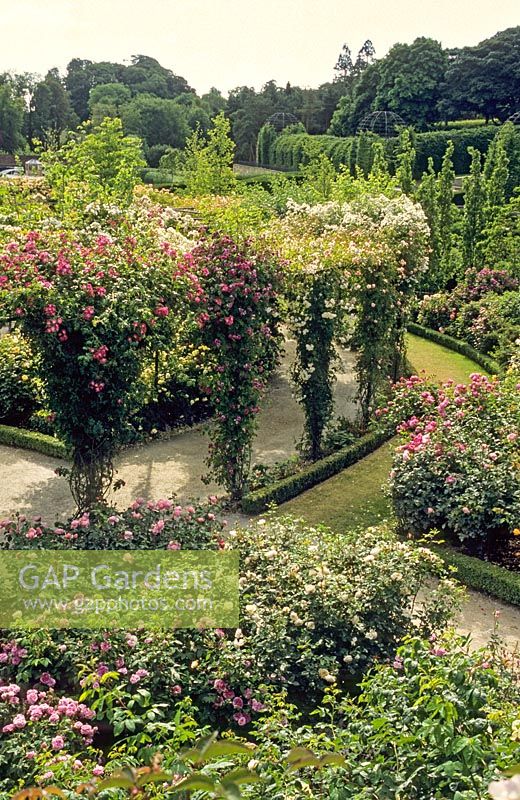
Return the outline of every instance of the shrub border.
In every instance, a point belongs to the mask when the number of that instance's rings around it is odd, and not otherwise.
[[[244,495],[241,502],[241,508],[244,513],[256,514],[266,510],[272,504],[278,505],[287,501],[331,477],[360,460],[367,455],[375,451],[394,436],[394,432],[386,430],[367,433],[356,442],[306,467],[296,474],[274,483],[270,486]]]
[[[66,446],[60,441],[51,436],[37,432],[5,425],[0,425],[0,444],[19,448],[39,452],[45,455],[61,459],[67,459],[68,456]]]
[[[429,545],[430,549],[434,550],[444,561],[447,565],[455,567],[457,571],[456,577],[460,582],[474,590],[482,592],[490,596],[515,606],[520,606],[520,573],[513,572],[504,567],[484,561],[478,558],[461,553],[447,546]]]
[[[409,333],[419,336],[460,354],[473,361],[481,367],[491,374],[499,374],[502,370],[499,364],[489,357],[481,353],[467,343],[459,340],[435,330],[423,326],[416,323],[409,323],[407,327]]]

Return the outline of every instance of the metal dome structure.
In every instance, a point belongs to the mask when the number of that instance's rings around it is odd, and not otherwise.
[[[285,128],[290,125],[298,124],[299,120],[290,112],[275,112],[266,120],[265,124],[271,125],[277,132],[281,132]]]
[[[516,112],[509,116],[506,122],[511,122],[516,125],[520,125],[520,111],[516,111]]]
[[[357,132],[370,132],[382,137],[393,137],[397,135],[399,128],[407,125],[400,115],[394,112],[386,110],[381,110],[369,113],[362,119],[358,127]]]

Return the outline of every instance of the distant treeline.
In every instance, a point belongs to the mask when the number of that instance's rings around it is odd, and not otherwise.
[[[384,58],[377,59],[372,43],[368,39],[354,58],[345,43],[331,73],[331,80],[313,89],[268,81],[259,92],[248,86],[235,87],[226,98],[216,87],[199,97],[185,78],[162,66],[155,58],[135,54],[128,65],[72,58],[63,76],[55,67],[43,77],[28,72],[0,74],[0,150],[9,153],[29,152],[39,143],[43,146],[59,146],[69,132],[88,119],[96,126],[105,116],[121,118],[126,132],[141,137],[148,163],[155,167],[169,147],[183,149],[187,137],[197,128],[207,132],[214,117],[221,111],[229,118],[238,160],[254,161],[259,131],[270,116],[282,112],[303,126],[306,133],[318,136],[330,135],[345,140],[357,133],[360,123],[369,112],[385,109],[399,114],[405,124],[420,132],[446,126],[453,120],[482,118],[487,122],[501,122],[520,109],[520,71],[517,64],[520,47],[520,26],[503,31],[473,47],[446,50],[434,39],[420,37],[411,44],[395,44]],[[293,142],[290,155],[284,140],[277,142],[276,163],[295,165],[301,159]],[[349,159],[335,138],[330,157],[337,163]]]

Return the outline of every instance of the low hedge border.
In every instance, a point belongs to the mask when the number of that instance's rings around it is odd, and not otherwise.
[[[475,557],[463,554],[445,546],[430,546],[448,565],[457,568],[457,580],[474,590],[482,592],[512,605],[520,606],[520,573],[516,573],[498,565],[492,564]]]
[[[64,444],[51,436],[25,429],[18,428],[10,426],[0,425],[0,444],[39,452],[45,455],[66,460],[68,456],[67,450]]]
[[[491,374],[497,374],[502,371],[500,365],[495,361],[489,357],[481,353],[467,343],[432,329],[424,327],[416,323],[409,323],[407,327],[410,333],[429,340],[439,345],[456,352],[466,357],[474,362]]]
[[[295,497],[352,465],[367,455],[373,452],[393,437],[394,431],[376,431],[367,434],[359,439],[356,443],[340,450],[306,467],[298,473],[288,477],[269,486],[245,495],[242,499],[241,504],[242,512],[250,514],[256,514],[266,510],[272,504],[279,505]]]

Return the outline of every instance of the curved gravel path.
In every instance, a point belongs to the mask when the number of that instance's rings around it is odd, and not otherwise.
[[[207,455],[208,439],[201,426],[156,441],[124,450],[116,462],[117,476],[125,481],[125,486],[112,496],[116,505],[123,508],[139,496],[154,499],[176,495],[180,501],[220,492],[215,483],[205,484],[201,479],[207,470],[204,462]],[[30,451],[0,446],[0,518],[11,516],[15,511],[35,515],[41,515],[44,521],[54,523],[56,515],[62,517],[73,511],[73,504],[66,480],[55,474],[55,468],[64,465],[62,461]],[[295,356],[295,342],[288,340],[280,366],[272,380],[259,415],[259,426],[254,445],[253,461],[270,464],[288,457],[296,452],[296,445],[303,432],[303,413],[291,393],[290,369]],[[336,415],[354,418],[356,411],[355,397],[356,385],[352,368],[353,356],[345,351],[335,391]]]

